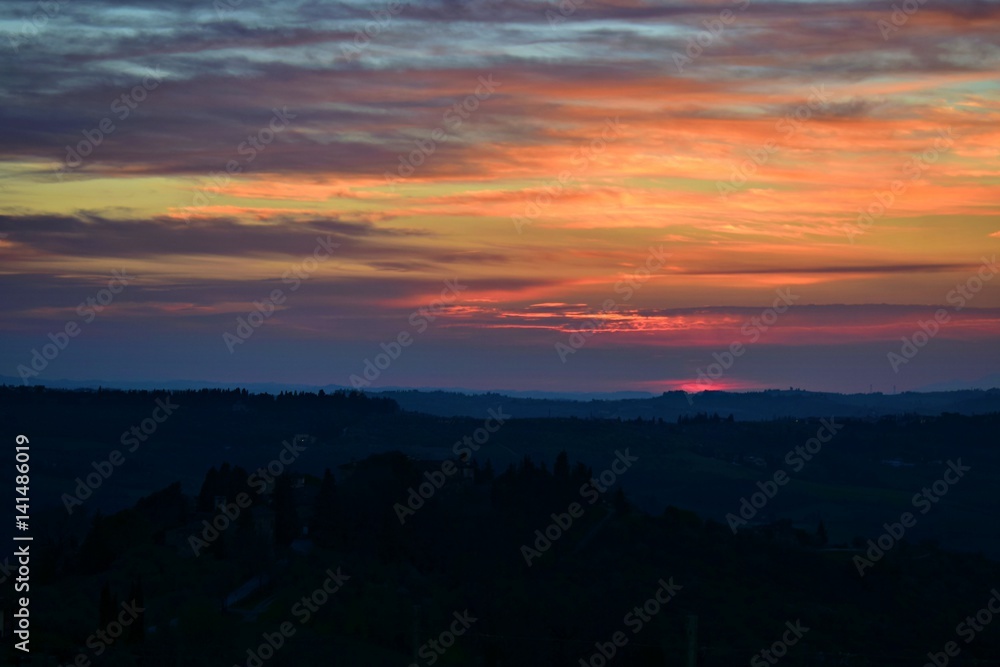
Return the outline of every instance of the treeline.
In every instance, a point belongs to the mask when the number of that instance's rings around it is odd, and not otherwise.
[[[44,434],[46,438],[64,437],[68,438],[93,437],[115,442],[123,431],[152,416],[159,400],[178,406],[160,427],[160,433],[181,442],[196,437],[230,438],[256,442],[278,442],[287,437],[290,428],[329,440],[339,436],[343,428],[373,416],[385,416],[399,413],[399,406],[393,400],[352,391],[324,392],[281,392],[277,394],[255,394],[242,390],[207,389],[180,391],[119,390],[113,389],[77,390],[53,390],[42,387],[6,386],[0,386],[0,418],[25,433]]]

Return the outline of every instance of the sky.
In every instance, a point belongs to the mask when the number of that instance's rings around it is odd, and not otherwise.
[[[0,0],[0,375],[29,385],[52,380],[278,382],[375,388],[388,386],[567,391],[689,391],[794,387],[820,391],[900,391],[966,383],[1000,384],[1000,196],[1000,3],[973,0],[885,2],[658,2],[634,0],[351,2]]]

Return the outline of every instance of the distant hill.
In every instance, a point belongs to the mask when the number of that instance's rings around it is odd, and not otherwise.
[[[393,398],[403,410],[444,417],[480,417],[500,402],[514,418],[546,418],[661,419],[672,421],[702,413],[733,417],[739,421],[836,416],[859,418],[903,414],[936,415],[947,412],[968,415],[1000,412],[1000,389],[968,389],[899,393],[839,394],[792,389],[739,392],[704,392],[693,394],[677,391],[656,395],[640,392],[583,393],[561,392],[507,391],[486,392],[461,389],[424,389],[386,388],[365,392]],[[307,392],[352,390],[338,385],[319,386],[300,384],[268,383],[245,384],[197,381],[122,382],[53,380],[39,383],[47,387],[64,389],[113,388],[131,390],[244,389],[252,393]],[[16,377],[0,376],[0,385],[21,386]]]
[[[561,399],[504,398],[504,409],[515,418],[574,417],[585,418],[658,419],[675,421],[681,416],[692,416],[699,413],[731,415],[738,421],[756,421],[787,417],[796,418],[820,417],[833,415],[859,418],[911,413],[923,415],[938,415],[946,412],[967,415],[1000,412],[1000,389],[925,393],[910,392],[892,395],[878,393],[850,395],[789,390],[767,390],[759,392],[706,392],[688,395],[684,391],[668,392],[656,397],[633,399],[577,401]],[[473,395],[434,391],[386,391],[379,394],[392,398],[405,410],[441,416],[482,416],[488,408],[496,406],[502,394],[481,394]]]
[[[918,388],[919,392],[935,392],[952,391],[973,390],[977,389],[988,390],[992,388],[1000,387],[1000,374],[994,374],[972,381],[954,381],[938,382]]]

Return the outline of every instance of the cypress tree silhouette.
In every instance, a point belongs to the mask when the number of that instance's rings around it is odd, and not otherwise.
[[[553,475],[559,479],[565,479],[569,478],[570,470],[570,465],[568,455],[566,450],[560,451],[555,460],[553,470]]]

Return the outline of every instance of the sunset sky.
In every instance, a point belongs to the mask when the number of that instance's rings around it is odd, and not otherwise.
[[[0,285],[0,375],[30,383],[60,379],[268,382],[378,386],[584,391],[783,388],[889,392],[1000,375],[1000,130],[1000,3],[968,0],[917,3],[863,2],[648,2],[624,0],[351,3],[226,0],[118,2],[0,2]],[[717,378],[698,380],[736,344],[741,352]],[[934,335],[919,334],[912,358],[892,364],[923,323]]]

